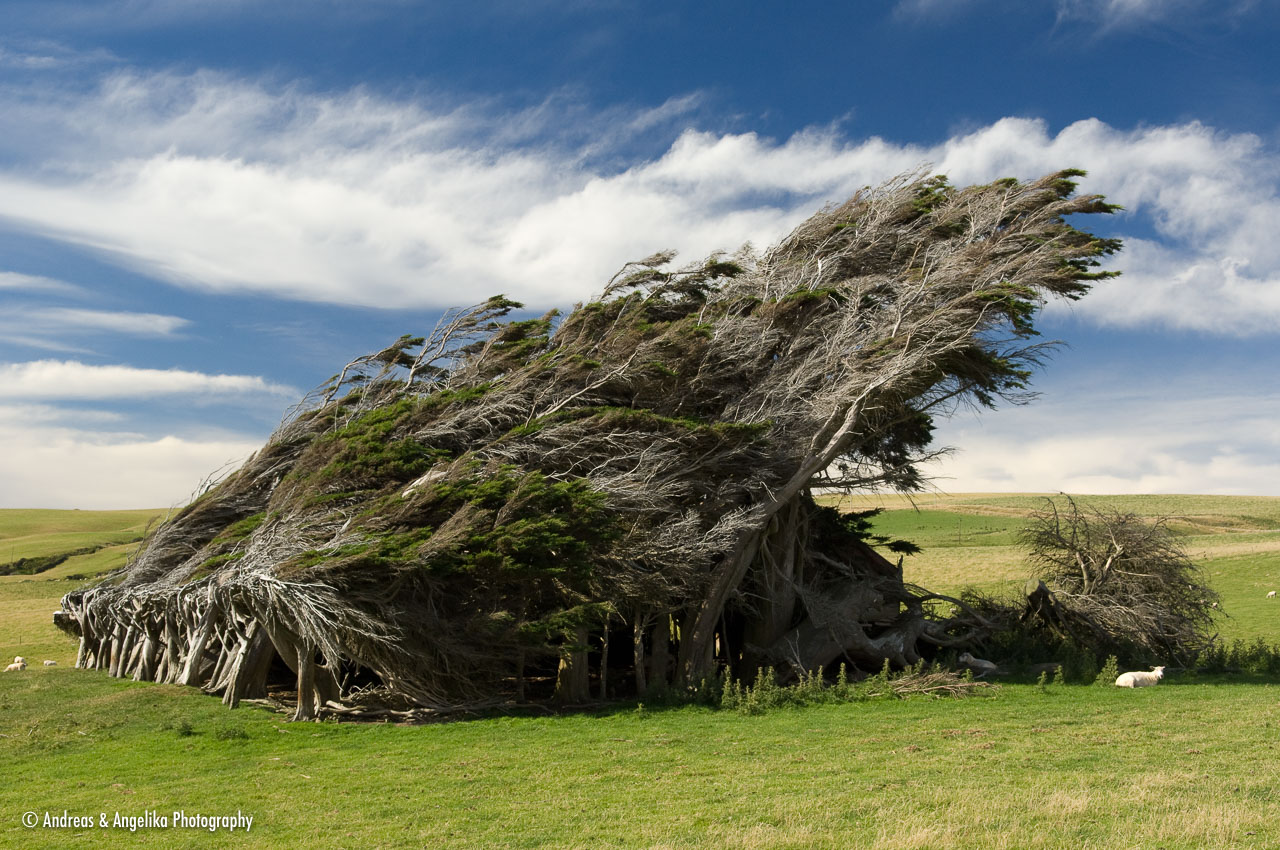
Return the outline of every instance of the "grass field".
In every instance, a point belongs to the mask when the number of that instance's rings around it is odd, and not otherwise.
[[[149,522],[164,515],[162,511],[152,510],[108,511],[72,511],[0,509],[0,564],[26,558],[57,554],[95,546],[126,543],[140,538]]]
[[[128,553],[134,549],[140,539],[149,523],[164,516],[164,512],[156,510],[99,511],[0,510],[0,564],[24,558],[55,555],[87,548],[103,547],[92,553],[73,556],[50,570],[33,575],[0,575],[0,659],[21,655],[35,659],[37,663],[47,658],[64,665],[75,663],[75,643],[51,627],[51,615],[66,592],[84,584],[84,580],[68,578],[72,576],[96,576],[124,565]]]
[[[100,672],[69,669],[75,646],[48,624],[59,596],[78,583],[59,578],[10,576],[0,579],[0,645],[5,653],[59,659],[59,665],[0,677],[0,847],[287,847],[954,848],[1216,848],[1280,846],[1280,684],[1254,677],[1178,678],[1145,690],[1006,684],[991,698],[890,700],[778,710],[757,717],[703,708],[620,705],[595,715],[479,718],[434,726],[298,724],[251,705],[232,711],[194,689],[113,680]],[[1179,507],[1190,540],[1205,541],[1211,580],[1230,601],[1223,634],[1279,637],[1263,595],[1280,571],[1280,553],[1269,548],[1280,523],[1280,500],[1230,500],[1206,497],[1129,497],[1137,504]],[[1015,532],[1033,497],[974,496],[935,501],[917,515],[906,504],[889,505],[881,527],[926,546],[907,568],[955,583],[1017,577]],[[169,817],[176,808],[207,815],[246,814],[255,817],[250,834],[171,829],[25,829],[20,822],[23,812],[139,816],[150,810]]]

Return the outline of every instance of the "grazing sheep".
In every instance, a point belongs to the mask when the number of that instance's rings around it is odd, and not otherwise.
[[[57,662],[53,660],[43,660],[43,666],[49,667],[57,665]]]
[[[1266,598],[1270,599],[1271,598],[1275,598],[1277,594],[1275,590],[1271,591],[1266,594]]]
[[[26,669],[27,665],[24,660],[20,660],[8,665],[5,669],[5,672],[14,672],[24,670]]]
[[[990,661],[976,658],[969,653],[965,652],[959,656],[959,663],[973,671],[976,676],[980,677],[998,671],[998,666]]]
[[[1134,671],[1121,674],[1115,682],[1115,686],[1132,688],[1154,686],[1162,679],[1164,672],[1164,666],[1153,667],[1151,672]]]

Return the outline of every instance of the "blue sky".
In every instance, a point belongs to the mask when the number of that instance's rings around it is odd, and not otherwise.
[[[1042,397],[1031,406],[958,416],[939,431],[956,452],[933,470],[944,491],[1192,492],[1280,494],[1280,404],[1274,392],[1280,349],[1280,62],[1280,4],[1271,0],[906,0],[841,4],[499,0],[458,5],[385,0],[5,0],[0,18],[0,507],[137,507],[181,504],[208,474],[253,452],[295,400],[355,356],[432,325],[440,310],[504,292],[539,312],[589,298],[623,262],[671,247],[689,261],[717,249],[770,245],[817,207],[905,171],[927,166],[962,183],[1085,167],[1084,191],[1102,192],[1127,210],[1098,227],[1127,241],[1114,266],[1125,273],[1073,306],[1049,305],[1042,330],[1068,343],[1037,379]]]

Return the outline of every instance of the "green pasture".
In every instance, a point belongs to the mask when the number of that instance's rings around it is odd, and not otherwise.
[[[0,786],[0,843],[14,847],[159,847],[320,846],[324,847],[911,848],[1191,848],[1268,847],[1280,842],[1280,749],[1276,685],[1188,682],[1135,691],[1077,686],[1005,685],[994,697],[877,701],[777,711],[757,716],[705,709],[622,706],[595,715],[481,718],[431,726],[296,724],[255,706],[231,710],[191,689],[111,680],[101,673],[54,668],[0,679],[0,763],[10,781]],[[210,814],[243,812],[255,816],[251,834],[23,829],[18,820],[23,811],[139,815],[178,809]]]
[[[73,670],[75,643],[54,630],[48,616],[77,581],[40,575],[0,577],[0,654],[26,656],[37,665],[0,678],[0,848],[87,847],[794,848],[1220,848],[1280,846],[1280,683],[1255,676],[1174,676],[1159,687],[1134,691],[1078,685],[1004,684],[991,695],[960,699],[890,699],[774,711],[754,716],[699,707],[628,703],[585,714],[477,717],[436,725],[290,723],[285,716],[250,704],[233,711],[195,689],[113,680],[100,671]],[[1280,586],[1280,500],[1233,500],[1226,497],[1125,497],[1130,503],[1182,507],[1188,542],[1203,547],[1211,582],[1224,597],[1224,636],[1280,639],[1267,590]],[[925,505],[890,504],[877,529],[926,547],[906,561],[908,577],[925,585],[1012,581],[1025,569],[1013,540],[1034,497],[967,496]],[[209,815],[244,813],[255,817],[250,834],[175,830],[25,829],[23,812],[138,816],[177,809]]]
[[[98,550],[80,555],[74,555],[44,577],[65,577],[71,575],[93,575],[122,565],[129,545],[140,540],[149,524],[163,517],[165,512],[154,510],[99,511],[21,510],[0,509],[0,574],[6,571],[2,567],[25,558],[36,558],[86,550]]]

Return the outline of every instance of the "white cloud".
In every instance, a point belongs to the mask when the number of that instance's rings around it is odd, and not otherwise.
[[[175,369],[162,370],[115,365],[89,365],[75,361],[40,360],[28,362],[0,364],[0,396],[7,399],[90,400],[144,399],[170,395],[191,395],[260,393],[297,398],[301,394],[293,388],[269,382],[259,376],[215,375]]]
[[[249,10],[269,18],[290,18],[313,15],[364,17],[414,0],[273,0],[269,5],[253,0],[6,0],[6,14],[17,24],[56,26],[60,30],[80,28],[107,29],[151,29],[238,16]]]
[[[0,320],[0,334],[15,328],[26,332],[57,333],[79,330],[100,331],[138,336],[170,337],[178,330],[190,324],[189,320],[179,317],[159,314],[67,308],[35,308],[17,311]]]
[[[1,105],[0,146],[25,167],[0,168],[0,218],[15,227],[95,248],[116,262],[178,284],[213,291],[252,291],[307,300],[389,307],[443,307],[503,293],[541,309],[590,296],[625,261],[673,246],[689,259],[744,243],[770,244],[820,204],[928,162],[960,184],[1011,175],[1028,178],[1072,165],[1091,171],[1082,188],[1104,193],[1129,209],[1115,224],[1144,234],[1115,264],[1127,274],[1075,308],[1076,315],[1104,324],[1155,324],[1225,333],[1256,333],[1280,325],[1275,283],[1280,277],[1280,241],[1272,238],[1273,222],[1280,219],[1280,156],[1254,135],[1223,133],[1197,123],[1123,130],[1096,120],[1081,120],[1052,135],[1042,121],[1009,118],[931,146],[848,140],[833,130],[806,130],[786,139],[674,129],[693,104],[680,98],[653,110],[560,120],[572,107],[555,103],[509,116],[489,106],[444,109],[380,98],[361,90],[325,96],[200,73],[188,76],[119,74],[108,77],[92,97],[60,96]],[[616,147],[656,127],[670,130],[665,152],[618,168],[599,137]],[[5,141],[4,123],[25,128]],[[553,128],[574,123],[573,135]]]
[[[121,423],[128,418],[120,412],[79,408],[73,411],[45,404],[0,405],[0,426],[33,425],[48,425],[73,422],[79,425]]]
[[[975,4],[978,0],[898,0],[894,7],[894,12],[897,17],[918,20],[928,19],[935,20],[948,18],[967,10]]]
[[[897,0],[893,10],[897,17],[913,21],[940,21],[984,7],[981,14],[988,15],[1032,11],[1037,7],[1052,11],[1058,23],[1075,22],[1096,26],[1100,32],[1130,29],[1158,24],[1187,30],[1206,24],[1216,26],[1233,23],[1259,5],[1258,0],[1038,0],[937,0]]]
[[[939,440],[958,447],[954,454],[932,466],[939,488],[952,492],[1180,493],[1280,495],[1280,400],[1251,393],[1220,393],[1208,388],[1186,390],[1184,375],[1175,399],[1137,388],[1130,392],[1089,392],[1084,389],[1039,401],[1032,406],[985,413],[980,421],[958,418],[940,427]]]
[[[92,433],[62,426],[35,427],[12,424],[0,410],[0,443],[6,447],[0,454],[0,508],[58,508],[113,509],[180,506],[190,499],[196,486],[215,470],[238,464],[261,445],[261,441],[238,435],[202,440],[173,436],[149,437],[136,435]]]
[[[1187,26],[1194,21],[1205,20],[1218,23],[1235,18],[1248,12],[1257,5],[1256,0],[1055,0],[1059,20],[1081,19],[1100,23],[1106,28],[1119,28],[1166,22]]]
[[[25,71],[52,71],[117,62],[117,58],[108,51],[100,48],[84,51],[77,50],[60,43],[46,40],[40,40],[16,46],[0,43],[0,68],[10,68]]]
[[[66,282],[42,276],[0,271],[0,291],[7,290],[20,290],[65,293],[76,293],[81,292],[80,288]]]

